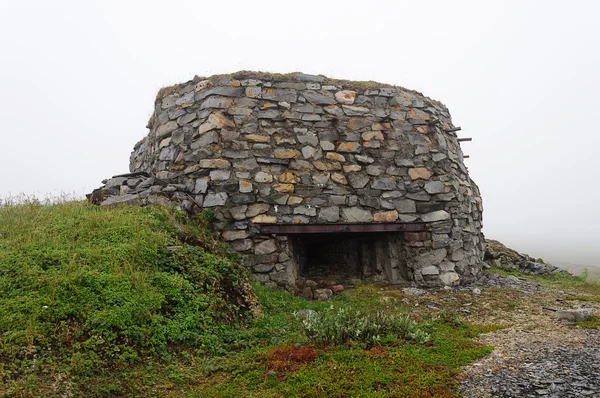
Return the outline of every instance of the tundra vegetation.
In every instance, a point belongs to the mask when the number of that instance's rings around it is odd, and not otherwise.
[[[107,209],[74,201],[42,205],[34,200],[18,204],[6,203],[0,207],[0,394],[4,396],[291,396],[456,397],[461,367],[489,353],[493,348],[474,341],[478,334],[495,331],[503,325],[468,322],[461,311],[466,300],[474,300],[468,292],[439,291],[439,296],[422,299],[404,295],[400,290],[372,285],[360,285],[335,297],[331,302],[307,301],[282,291],[249,282],[248,273],[209,231],[210,214],[200,213],[192,218],[169,207],[120,207]],[[585,300],[597,300],[600,294],[598,286],[563,275],[537,278],[544,283],[577,286]],[[580,326],[597,327],[596,320]]]

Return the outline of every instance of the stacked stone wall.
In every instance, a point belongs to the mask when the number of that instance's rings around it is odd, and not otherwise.
[[[135,183],[120,181],[119,195],[131,195],[142,201],[154,194],[179,192],[198,207],[214,210],[214,227],[260,281],[291,287],[298,277],[298,265],[294,262],[290,236],[261,234],[260,226],[267,224],[303,225],[313,224],[422,223],[422,232],[403,232],[402,245],[404,263],[402,272],[388,273],[388,279],[406,278],[425,285],[451,284],[471,280],[480,272],[484,250],[482,227],[482,203],[477,185],[470,179],[448,109],[441,103],[401,87],[341,81],[303,74],[280,76],[242,73],[224,77],[200,78],[162,90],[157,97],[147,136],[136,145],[130,159],[130,172],[145,173],[164,184],[150,193],[148,187],[138,188]]]

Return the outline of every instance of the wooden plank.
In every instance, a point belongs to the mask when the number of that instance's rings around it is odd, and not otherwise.
[[[405,231],[414,232],[427,231],[427,225],[424,223],[376,223],[371,224],[261,224],[259,227],[261,234],[304,234],[309,233],[313,234],[318,233],[360,233],[383,232],[401,232]]]
[[[470,156],[468,155],[463,155],[463,159],[470,158]]]
[[[457,127],[450,129],[444,131],[447,133],[459,131],[461,130],[461,127]]]
[[[458,142],[463,142],[472,141],[472,138],[458,138]]]

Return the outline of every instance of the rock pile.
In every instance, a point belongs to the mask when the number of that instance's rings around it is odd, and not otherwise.
[[[487,239],[484,259],[492,264],[492,266],[511,271],[516,271],[527,274],[531,274],[542,275],[557,272],[568,272],[558,267],[546,263],[541,259],[535,259],[526,254],[519,253],[512,249],[508,248],[501,243],[495,240]]]

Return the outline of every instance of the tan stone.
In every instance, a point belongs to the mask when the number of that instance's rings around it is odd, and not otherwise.
[[[285,173],[284,173],[279,176],[279,181],[283,183],[289,183],[294,184],[297,182],[293,173],[289,172]]]
[[[207,169],[223,169],[230,168],[232,164],[228,161],[224,159],[203,159],[199,161],[198,165],[200,168]]]
[[[270,216],[263,214],[262,214],[252,218],[252,222],[258,224],[272,224],[277,222],[277,218],[274,216]]]
[[[374,221],[377,222],[393,222],[397,220],[399,216],[397,211],[396,210],[392,210],[392,211],[379,212],[374,214]]]
[[[347,124],[347,127],[351,130],[355,131],[363,128],[371,126],[371,121],[365,118],[361,117],[353,117],[355,118],[350,118],[350,119]]]
[[[344,156],[335,152],[328,152],[325,157],[330,160],[342,162],[345,162],[346,160]]]
[[[251,134],[246,135],[242,136],[245,137],[247,141],[253,142],[266,143],[270,141],[270,137],[265,135]]]
[[[313,162],[313,163],[315,167],[316,168],[321,171],[326,171],[341,170],[342,168],[340,163],[338,162],[324,161],[319,161],[321,160]]]
[[[369,131],[362,134],[362,137],[364,141],[368,141],[377,140],[383,141],[384,139],[383,133],[380,131]]]
[[[234,230],[232,231],[226,231],[222,233],[222,236],[225,241],[231,241],[244,239],[248,237],[249,235],[247,231],[243,230]]]
[[[343,168],[344,172],[348,173],[351,172],[357,172],[363,169],[362,168],[360,165],[352,164],[348,164],[350,165],[344,165]]]
[[[434,174],[432,172],[425,168],[411,168],[407,171],[409,175],[412,180],[422,179],[427,180]]]
[[[344,91],[340,91],[335,94],[335,98],[338,103],[349,105],[353,104],[355,100],[356,94],[356,92],[348,90],[342,90]]]
[[[249,205],[245,215],[248,218],[254,217],[260,214],[266,213],[269,209],[269,205],[265,203],[256,203]]]
[[[295,205],[299,204],[303,202],[303,198],[296,196],[290,196],[287,202],[288,205]]]
[[[274,156],[278,159],[292,159],[298,157],[300,154],[300,152],[294,149],[276,148],[273,152]]]
[[[314,168],[308,161],[304,160],[294,160],[292,161],[291,161],[288,167],[293,170],[300,170],[298,171],[305,170],[311,170]]]
[[[276,184],[272,187],[278,192],[283,193],[293,193],[294,191],[294,185],[292,184],[287,184],[284,183],[280,184]]]
[[[165,137],[169,135],[175,130],[179,127],[176,121],[170,121],[158,127],[156,134],[157,138],[160,138]]]
[[[347,185],[348,183],[347,179],[346,178],[343,174],[339,173],[334,173],[331,175],[331,179],[335,182],[343,185]]]
[[[214,129],[219,128],[234,128],[236,124],[221,112],[212,112],[209,116],[206,122],[199,126],[198,131],[199,134],[202,134]]]

